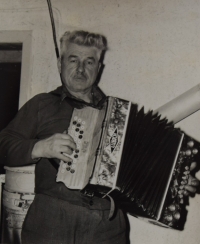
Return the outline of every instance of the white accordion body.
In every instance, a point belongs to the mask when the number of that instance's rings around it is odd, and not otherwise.
[[[68,132],[74,139],[77,145],[77,150],[70,156],[73,160],[72,164],[68,162],[61,161],[57,177],[57,181],[62,181],[69,189],[82,189],[89,183],[96,185],[96,184],[110,187],[111,188],[115,188],[117,176],[117,171],[118,173],[123,147],[123,143],[127,126],[131,103],[126,100],[126,106],[122,106],[122,100],[117,98],[109,97],[108,104],[104,104],[101,110],[90,107],[86,107],[82,109],[74,109]],[[112,121],[114,116],[116,116],[114,109],[117,105],[124,117],[115,118],[114,123]],[[107,165],[112,166],[112,172],[108,169]],[[120,122],[123,118],[123,123]]]

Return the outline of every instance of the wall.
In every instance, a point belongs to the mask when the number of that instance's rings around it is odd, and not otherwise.
[[[146,110],[157,108],[200,82],[200,71],[199,67],[200,61],[199,55],[200,47],[199,41],[200,33],[199,29],[200,23],[200,3],[195,0],[170,0],[166,1],[162,0],[101,0],[97,1],[87,0],[52,0],[58,35],[69,29],[85,29],[105,34],[108,38],[110,48],[105,59],[105,68],[100,86],[107,94],[125,98],[145,106]],[[49,18],[46,2],[38,0],[1,0],[0,5],[0,30],[15,31],[31,31],[31,70],[27,79],[28,85],[22,90],[27,94],[25,100],[40,92],[45,92],[57,87],[60,83],[57,71]],[[200,195],[190,199],[188,219],[184,231],[180,232],[164,229],[151,225],[130,217],[131,229],[130,237],[131,243],[142,244],[154,244],[185,243],[195,244],[200,243],[200,236],[199,232],[200,216],[199,206]],[[200,113],[197,112],[177,125],[183,129],[189,134],[200,141],[200,132],[199,125]]]

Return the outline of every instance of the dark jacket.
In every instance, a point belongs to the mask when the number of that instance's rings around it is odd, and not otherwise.
[[[37,95],[28,101],[19,111],[14,119],[0,134],[0,154],[3,155],[6,160],[6,165],[12,167],[16,167],[28,165],[35,163],[35,162],[31,157],[31,153],[35,143],[39,140],[49,137],[56,133],[63,133],[69,126],[74,107],[80,108],[84,106],[88,106],[99,107],[106,97],[97,86],[93,91],[94,95],[94,100],[92,104],[88,104],[80,100],[75,99],[66,89],[60,87],[49,93],[44,93]],[[35,178],[35,192],[44,194],[65,200],[78,205],[88,205],[89,201],[88,197],[83,196],[78,190],[70,190],[61,182],[57,183],[56,178],[58,166],[53,159],[42,158],[36,163]],[[109,209],[110,205],[108,201],[104,199],[98,199],[94,198],[93,205],[89,208],[104,209]]]

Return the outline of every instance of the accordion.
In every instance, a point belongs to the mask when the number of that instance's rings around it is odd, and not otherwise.
[[[160,119],[160,116],[152,111],[145,113],[143,107],[139,110],[137,105],[122,99],[109,96],[100,109],[89,107],[85,107],[81,109],[74,109],[69,128],[67,133],[72,136],[77,145],[77,149],[70,156],[74,161],[68,162],[61,161],[58,172],[56,182],[62,182],[70,189],[84,190],[87,192],[95,192],[102,194],[102,197],[109,195],[123,208],[130,214],[154,224],[169,228],[182,229],[185,221],[186,215],[184,192],[184,186],[187,182],[190,172],[190,164],[198,159],[199,143],[175,127],[165,119]]]

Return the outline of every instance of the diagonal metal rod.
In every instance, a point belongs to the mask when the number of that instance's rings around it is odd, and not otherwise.
[[[50,17],[52,28],[53,37],[55,49],[57,59],[58,57],[59,59],[59,51],[56,38],[56,32],[54,20],[53,13],[52,9],[51,0],[47,0],[48,7],[49,11]]]

